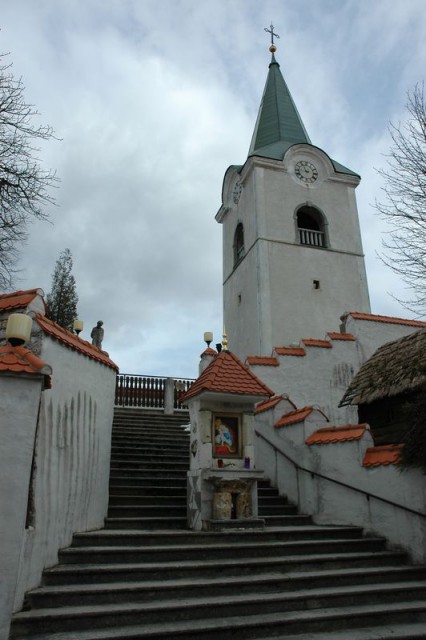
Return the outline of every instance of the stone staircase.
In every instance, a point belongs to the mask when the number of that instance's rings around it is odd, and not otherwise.
[[[225,532],[191,532],[186,530],[186,471],[188,467],[188,435],[181,426],[189,416],[166,417],[158,411],[116,410],[113,432],[110,485],[110,507],[104,530],[75,534],[72,546],[59,552],[59,565],[45,571],[41,587],[27,594],[26,610],[14,616],[10,638],[39,640],[218,639],[284,638],[288,640],[356,640],[426,638],[426,568],[410,566],[404,553],[387,549],[383,539],[363,536],[361,528],[340,526],[330,527],[314,525],[308,516],[301,515],[265,481],[259,485],[259,514],[266,522],[266,530],[229,530]]]

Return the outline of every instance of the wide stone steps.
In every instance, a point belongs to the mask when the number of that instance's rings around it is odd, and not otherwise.
[[[383,538],[364,537],[359,526],[316,526],[266,482],[260,482],[258,489],[259,515],[266,523],[266,530],[253,529],[200,532],[186,530],[186,472],[189,466],[188,433],[180,426],[189,422],[188,416],[166,417],[157,411],[116,410],[113,428],[109,511],[103,530],[75,534],[72,546],[59,552],[59,564],[44,571],[42,586],[27,594],[25,610],[14,617],[11,635],[12,640],[115,640],[142,639],[241,640],[279,638],[289,640],[386,640],[426,638],[426,568],[408,565],[405,553],[387,549]]]
[[[375,568],[351,569],[328,571],[286,573],[281,575],[273,572],[254,575],[249,581],[241,576],[223,576],[207,578],[203,577],[198,578],[152,581],[115,582],[111,583],[45,586],[31,592],[27,596],[28,603],[33,607],[48,608],[64,606],[78,606],[83,600],[86,605],[136,601],[143,602],[172,597],[178,593],[180,598],[188,598],[221,594],[223,597],[234,594],[291,591],[307,589],[311,587],[318,588],[366,584],[373,585],[405,584],[411,581],[423,584],[426,579],[425,569],[414,567],[387,567],[379,569]]]
[[[44,572],[44,584],[69,584],[106,582],[115,581],[166,580],[200,578],[223,576],[247,576],[250,580],[253,575],[274,571],[278,573],[349,569],[359,568],[384,567],[388,568],[406,564],[406,554],[387,551],[381,552],[370,552],[319,554],[310,554],[290,556],[247,557],[228,560],[223,564],[218,564],[218,559],[210,560],[185,560],[169,562],[121,563],[112,562],[103,564],[61,564]],[[192,556],[188,551],[188,557]]]
[[[207,531],[194,532],[173,530],[153,532],[143,531],[130,532],[126,531],[109,531],[104,529],[97,531],[83,532],[74,535],[73,546],[112,546],[113,544],[149,547],[162,545],[169,546],[177,544],[190,546],[197,545],[233,545],[236,540],[233,532],[223,531],[219,533]],[[344,526],[325,526],[309,524],[308,525],[282,528],[266,528],[260,537],[258,531],[250,529],[239,531],[237,541],[238,545],[251,544],[261,542],[265,544],[276,542],[327,539],[327,540],[348,538],[353,539],[362,539],[362,529],[358,527]]]
[[[420,597],[409,602],[398,603],[398,590],[392,586],[395,596],[386,599],[388,591],[384,590],[384,601],[375,602],[381,599],[380,590],[368,592],[330,590],[328,594],[314,591],[312,602],[306,592],[287,594],[255,594],[251,599],[247,595],[230,597],[225,602],[222,597],[215,598],[145,603],[129,603],[125,605],[97,605],[48,609],[22,613],[14,629],[24,635],[29,628],[39,634],[58,631],[58,627],[66,630],[69,638],[75,638],[70,632],[81,629],[86,631],[88,619],[92,629],[100,628],[104,632],[114,626],[138,625],[138,638],[218,638],[222,639],[249,638],[267,638],[281,632],[304,634],[314,631],[344,629],[376,624],[389,625],[391,618],[400,623],[426,622],[426,601],[419,589]],[[373,602],[365,602],[369,595]],[[247,615],[248,606],[253,613]],[[326,607],[326,603],[337,605]],[[351,604],[356,599],[358,604]]]
[[[252,558],[269,558],[278,555],[283,556],[287,555],[306,554],[312,555],[351,552],[379,551],[383,549],[383,539],[360,539],[353,540],[349,539],[320,540],[314,541],[308,540],[280,542],[263,541],[241,544],[234,543],[224,547],[223,543],[215,544],[186,545],[152,546],[146,548],[142,546],[105,546],[71,547],[59,552],[59,559],[61,563],[84,563],[88,561],[96,563],[107,563],[111,561],[122,563],[145,562],[157,562],[186,560],[189,552],[193,560],[217,560],[218,556],[222,561],[248,555]]]

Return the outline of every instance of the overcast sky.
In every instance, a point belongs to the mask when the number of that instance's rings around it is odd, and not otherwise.
[[[222,339],[222,227],[213,219],[221,203],[222,178],[228,166],[245,162],[270,61],[267,27],[273,22],[280,37],[276,56],[312,142],[363,177],[357,195],[373,313],[412,317],[389,295],[407,296],[402,284],[375,256],[386,228],[371,206],[381,195],[381,180],[374,168],[383,167],[390,142],[387,125],[405,119],[406,92],[424,80],[426,57],[426,7],[425,0],[214,0],[16,0],[2,3],[0,22],[0,51],[9,52],[14,74],[23,78],[26,100],[36,105],[42,117],[34,124],[49,123],[61,140],[48,142],[39,153],[44,167],[56,169],[61,182],[56,192],[57,207],[50,209],[52,224],[33,223],[21,260],[22,275],[15,288],[50,288],[53,268],[60,252],[67,247],[72,252],[79,299],[78,311],[86,326],[81,337],[87,338],[98,319],[104,320],[104,347],[123,372],[195,377],[205,330],[213,330],[215,343]]]

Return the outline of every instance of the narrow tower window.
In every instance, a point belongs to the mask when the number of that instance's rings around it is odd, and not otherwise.
[[[238,264],[245,255],[244,240],[244,232],[243,225],[240,221],[237,226],[235,231],[233,248],[234,250],[234,267]]]
[[[322,214],[318,210],[313,207],[307,206],[302,206],[297,213],[297,224],[300,244],[318,247],[326,248],[326,241],[324,227],[324,220]]]

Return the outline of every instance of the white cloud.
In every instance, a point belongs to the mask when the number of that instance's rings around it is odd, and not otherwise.
[[[223,174],[228,166],[245,160],[269,64],[268,35],[262,30],[273,21],[280,36],[277,58],[314,144],[363,175],[358,198],[373,308],[376,313],[407,314],[386,292],[402,292],[401,283],[374,257],[384,227],[369,205],[380,195],[380,183],[373,167],[381,165],[381,154],[387,150],[387,120],[403,115],[404,92],[423,77],[425,21],[422,0],[357,0],[318,0],[305,7],[276,0],[181,1],[79,0],[72,2],[17,0],[2,8],[1,50],[10,51],[16,75],[23,75],[27,98],[35,104],[62,140],[43,145],[42,157],[47,166],[57,168],[61,181],[57,194],[58,207],[51,209],[53,225],[33,224],[22,258],[22,287],[42,286],[48,292],[54,264],[61,249],[71,248],[80,301],[79,311],[86,324],[85,336],[98,319],[105,320],[105,346],[123,371],[153,374],[195,376],[204,330],[214,330],[216,343],[222,336],[221,259],[221,227],[213,220],[220,203]]]

